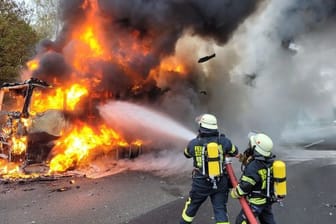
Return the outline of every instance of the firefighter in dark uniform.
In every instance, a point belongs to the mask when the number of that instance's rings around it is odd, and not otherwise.
[[[209,114],[204,114],[197,119],[199,126],[199,132],[198,136],[189,142],[187,147],[184,152],[184,155],[188,158],[193,158],[193,164],[194,168],[192,176],[192,187],[182,213],[180,224],[192,223],[193,220],[199,208],[206,199],[210,197],[215,218],[216,224],[227,224],[229,223],[226,204],[227,204],[229,192],[229,179],[225,171],[225,166],[223,165],[225,161],[225,156],[236,156],[238,153],[238,148],[234,145],[231,142],[224,134],[219,134],[216,116]],[[218,157],[218,161],[220,165],[220,175],[212,178],[206,172],[208,168],[205,160],[207,160],[205,156],[207,152],[204,152],[204,145],[210,142],[214,142],[218,143],[218,149],[220,152]]]
[[[259,220],[261,224],[275,224],[274,217],[272,211],[272,204],[275,202],[273,196],[274,190],[271,186],[267,187],[270,183],[267,184],[268,168],[272,167],[275,156],[271,153],[273,147],[273,143],[270,137],[262,133],[252,133],[249,137],[249,146],[242,155],[241,161],[244,168],[242,175],[237,186],[231,190],[230,194],[232,198],[239,198],[245,195],[254,214]],[[242,209],[236,219],[236,224],[245,224],[249,223]]]

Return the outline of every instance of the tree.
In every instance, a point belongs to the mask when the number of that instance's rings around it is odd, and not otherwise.
[[[59,23],[57,10],[58,8],[59,0],[31,0],[32,8],[34,17],[32,19],[32,25],[34,28],[38,33],[41,38],[47,38],[52,39],[57,33],[59,27]]]
[[[29,59],[33,55],[34,47],[38,40],[38,35],[29,24],[26,19],[29,14],[27,10],[18,6],[17,3],[12,0],[0,0],[0,83],[7,82],[16,81],[19,77],[19,72],[22,67]]]

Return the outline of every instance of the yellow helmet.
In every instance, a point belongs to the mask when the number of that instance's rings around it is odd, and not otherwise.
[[[271,154],[273,147],[273,143],[272,139],[268,136],[262,133],[257,133],[259,134],[254,134],[249,137],[251,146],[253,148],[261,155],[265,157],[269,157]]]
[[[209,129],[214,130],[218,129],[217,122],[217,120],[215,116],[211,114],[204,114],[202,115],[196,119],[198,123],[200,126],[201,127]]]

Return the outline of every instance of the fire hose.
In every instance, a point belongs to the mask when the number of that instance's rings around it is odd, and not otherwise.
[[[244,212],[244,213],[248,220],[250,224],[258,224],[258,223],[248,203],[247,202],[245,197],[240,197],[239,200],[241,206]],[[233,168],[231,164],[232,163],[230,158],[226,158],[225,160],[225,164],[228,175],[230,180],[233,187],[235,187],[239,184],[238,183],[236,176],[235,176]]]

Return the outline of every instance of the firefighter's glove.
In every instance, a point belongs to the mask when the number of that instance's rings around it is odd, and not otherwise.
[[[245,155],[242,153],[237,154],[235,157],[238,158],[239,162],[240,162],[244,161]]]
[[[234,199],[237,199],[241,197],[238,193],[237,188],[232,188],[230,192],[230,196]]]

